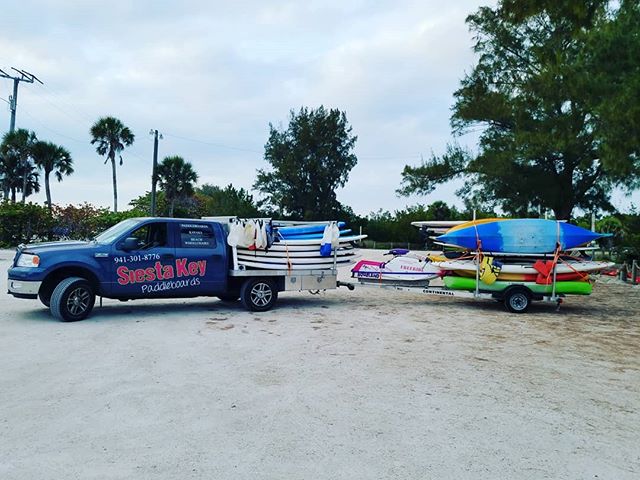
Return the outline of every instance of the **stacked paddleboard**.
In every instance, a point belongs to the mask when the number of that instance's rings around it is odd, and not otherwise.
[[[238,264],[245,268],[252,269],[283,270],[308,270],[329,269],[354,263],[358,256],[357,242],[364,239],[367,235],[351,235],[351,230],[346,228],[344,222],[322,222],[322,223],[282,226],[272,223],[268,227],[268,235],[272,237],[269,245],[258,248],[254,245],[243,246],[236,244],[237,260]],[[325,229],[335,224],[336,236],[330,248],[322,248],[323,242],[326,242]]]
[[[566,251],[579,247],[599,238],[606,236],[568,223],[541,219],[483,219],[454,226],[436,239],[444,245],[452,246],[460,251],[460,259],[442,259],[432,262],[444,272],[443,281],[448,288],[459,290],[478,290],[492,292],[500,292],[513,285],[525,285],[535,294],[590,294],[593,287],[588,274],[608,268],[614,264],[570,256]]]

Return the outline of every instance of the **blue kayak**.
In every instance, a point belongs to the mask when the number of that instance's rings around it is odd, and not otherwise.
[[[278,230],[284,237],[318,233],[322,235],[327,224],[312,224],[310,225],[304,225],[284,227],[278,227]],[[345,222],[338,222],[338,227],[341,228],[345,226]]]
[[[320,240],[323,236],[322,232],[318,233],[302,234],[290,235],[292,234],[282,235],[281,233],[281,238],[291,240],[312,239],[316,239]],[[341,229],[340,232],[340,236],[342,237],[348,234],[353,230],[350,229]]]
[[[443,235],[437,237],[438,241],[469,249],[476,249],[480,240],[481,250],[488,252],[515,253],[553,253],[558,243],[563,251],[580,246],[602,237],[606,237],[612,235],[597,233],[572,224],[542,219],[497,219],[490,221],[469,222],[469,226],[464,225],[453,228]]]

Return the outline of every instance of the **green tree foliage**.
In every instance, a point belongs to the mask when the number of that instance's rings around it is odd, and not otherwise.
[[[52,238],[65,238],[86,240],[92,238],[113,225],[125,219],[134,217],[145,216],[144,212],[134,209],[123,212],[113,212],[106,208],[97,207],[85,202],[77,205],[58,206],[54,204],[52,211],[53,227],[51,231]]]
[[[639,127],[637,115],[638,76],[640,57],[628,46],[638,43],[637,26],[630,33],[624,29],[638,20],[637,2],[623,2],[618,10],[613,9],[614,2],[603,0],[572,0],[565,2],[546,0],[501,0],[497,8],[483,7],[466,19],[475,36],[475,50],[479,57],[478,63],[464,79],[456,93],[451,122],[454,134],[459,135],[478,127],[482,129],[477,155],[453,144],[443,156],[433,156],[420,166],[405,166],[400,194],[429,193],[439,184],[457,177],[467,180],[459,194],[478,204],[497,205],[509,214],[521,216],[536,214],[542,209],[552,209],[557,218],[568,219],[576,207],[588,210],[612,210],[609,195],[614,185],[632,189],[637,187],[640,168],[636,139],[622,144],[616,139],[625,136],[625,121],[635,121],[631,125],[637,138]],[[636,98],[632,111],[622,117],[617,116],[624,104]],[[618,48],[623,49],[615,55],[610,54]]]
[[[73,161],[69,152],[63,147],[50,142],[38,141],[33,145],[32,154],[35,165],[44,172],[44,179],[46,198],[46,205],[50,210],[52,206],[50,187],[50,177],[52,173],[59,183],[62,181],[64,175],[68,176],[74,172],[73,166]]]
[[[24,204],[20,203],[11,202],[6,201],[0,203],[0,247],[14,247],[22,243],[45,240],[49,239],[52,227],[54,223],[50,213],[47,208],[29,202]]]
[[[351,170],[358,162],[353,150],[357,139],[347,121],[346,114],[336,109],[327,110],[322,106],[315,110],[304,107],[298,112],[291,111],[288,128],[281,131],[270,124],[269,138],[265,148],[264,158],[270,164],[271,170],[258,170],[254,188],[266,196],[265,208],[273,209],[278,216],[309,220],[317,220],[337,217],[345,210],[336,198],[336,189],[345,185]]]
[[[91,127],[90,132],[92,137],[91,144],[95,144],[97,153],[102,156],[105,156],[105,164],[110,160],[112,167],[112,178],[114,198],[114,213],[118,210],[117,205],[118,201],[117,192],[116,156],[119,156],[119,162],[121,166],[123,162],[121,154],[125,147],[132,145],[135,139],[134,135],[129,128],[124,125],[119,119],[109,116],[98,119]]]
[[[33,157],[33,148],[37,140],[36,133],[25,129],[19,129],[5,134],[0,145],[0,173],[2,176],[2,189],[5,200],[10,197],[12,202],[16,202],[16,192],[22,192],[22,203],[25,203],[25,198],[32,194],[39,192],[40,187],[38,179],[38,174],[32,161]]]
[[[593,117],[594,131],[599,142],[603,162],[608,166],[622,172],[623,175],[637,176],[640,159],[640,62],[637,57],[640,50],[640,3],[636,0],[623,0],[615,14],[589,37],[589,48],[585,54],[584,69],[586,81],[585,92],[589,94],[589,101],[593,106]]]
[[[169,216],[173,217],[176,203],[187,201],[194,193],[194,185],[198,178],[198,176],[191,163],[187,162],[180,156],[171,156],[163,159],[157,169],[157,174],[159,183],[169,207]]]
[[[223,188],[213,185],[205,184],[197,189],[197,194],[204,204],[204,215],[215,216],[236,216],[244,218],[251,218],[263,216],[252,196],[249,192],[242,188],[237,189],[231,183]]]

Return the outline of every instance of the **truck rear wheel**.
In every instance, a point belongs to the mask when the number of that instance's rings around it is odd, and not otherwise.
[[[82,320],[88,316],[92,310],[95,302],[95,294],[91,285],[86,279],[79,277],[70,277],[64,279],[55,287],[51,296],[50,305],[50,309],[53,316],[64,322]]]
[[[240,298],[244,307],[251,311],[263,312],[272,308],[277,300],[278,293],[271,280],[259,278],[254,279],[249,279],[242,285]]]

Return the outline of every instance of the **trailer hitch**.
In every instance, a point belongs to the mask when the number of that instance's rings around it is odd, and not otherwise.
[[[354,285],[351,283],[339,281],[337,283],[337,287],[341,287],[342,286],[346,287],[351,291],[353,291],[355,289],[355,285]]]

